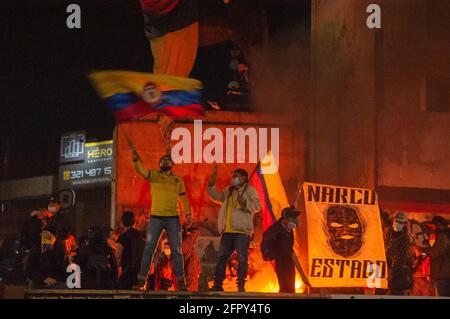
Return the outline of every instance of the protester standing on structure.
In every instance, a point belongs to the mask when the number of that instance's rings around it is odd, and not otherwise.
[[[275,269],[278,280],[280,293],[295,293],[295,267],[294,258],[296,258],[293,248],[294,242],[294,234],[293,230],[298,226],[298,217],[300,213],[293,208],[295,207],[287,207],[282,210],[282,216],[265,231],[263,235],[263,240],[261,246],[261,250],[264,260],[275,260]]]
[[[151,186],[151,216],[147,228],[146,243],[142,259],[140,270],[138,277],[138,285],[144,286],[151,263],[162,231],[165,230],[168,238],[172,254],[174,273],[177,279],[178,290],[187,290],[186,286],[181,248],[181,229],[180,214],[178,208],[178,200],[180,198],[185,212],[187,224],[191,224],[190,206],[186,195],[184,182],[182,178],[173,174],[172,169],[174,163],[169,155],[161,156],[159,163],[160,170],[155,170],[143,169],[141,165],[140,158],[135,149],[132,149],[133,162],[136,170],[141,176],[148,180]]]
[[[249,177],[247,172],[243,169],[236,169],[233,173],[231,181],[231,186],[220,192],[216,189],[217,165],[216,165],[210,179],[208,187],[208,192],[212,200],[221,204],[218,219],[218,231],[222,235],[219,252],[219,259],[217,263],[214,284],[211,290],[218,291],[223,291],[222,285],[225,278],[226,264],[235,249],[239,259],[238,271],[238,292],[245,292],[245,282],[248,271],[248,253],[250,238],[254,230],[253,219],[254,214],[260,210],[260,202],[258,192],[251,186],[249,186]]]

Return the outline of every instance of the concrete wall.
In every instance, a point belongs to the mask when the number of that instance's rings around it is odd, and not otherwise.
[[[443,113],[427,112],[425,103],[426,97],[426,77],[450,77],[450,2],[445,0],[398,0],[396,1],[383,1],[384,83],[384,109],[380,110],[378,125],[378,144],[379,154],[378,161],[379,173],[378,183],[384,186],[429,188],[450,190],[450,141],[450,112]]]
[[[143,166],[147,168],[158,169],[158,159],[165,153],[158,124],[154,115],[150,115],[136,122],[121,124],[117,127],[115,137],[115,148],[117,152],[115,159],[115,198],[116,220],[120,218],[122,211],[126,209],[132,209],[145,217],[149,216],[146,208],[150,207],[150,191],[148,182],[136,173],[132,165],[131,157],[127,142],[123,134],[129,134],[144,162]],[[218,127],[225,134],[225,128],[234,128],[241,127],[245,129],[251,127],[258,129],[264,127],[269,128],[277,126],[280,130],[280,167],[279,172],[289,198],[293,201],[298,182],[304,181],[304,132],[290,123],[290,118],[278,116],[271,114],[260,114],[241,112],[230,112],[217,111],[208,113],[203,120],[203,130],[212,127]],[[190,164],[179,164],[174,167],[174,173],[184,178],[194,217],[197,222],[207,222],[215,229],[218,207],[207,198],[206,187],[208,180],[213,168],[213,164],[203,163],[194,163]],[[222,188],[229,185],[232,171],[238,167],[243,167],[250,173],[257,164],[247,163],[241,164],[219,164],[218,187]],[[175,127],[184,127],[190,130],[193,136],[193,121],[176,123]],[[204,141],[203,146],[209,143]]]
[[[375,183],[375,92],[374,69],[375,31],[366,28],[366,7],[373,1],[359,0],[312,0],[312,80],[314,95],[309,117],[309,135],[307,141],[307,162],[306,175],[309,181],[373,188]]]
[[[0,200],[11,200],[24,197],[30,197],[47,196],[53,193],[54,188],[54,176],[46,176],[30,178],[8,181],[0,182]]]
[[[318,0],[312,2],[312,70],[314,97],[310,112],[309,133],[307,140],[307,167],[306,174],[309,180],[357,186],[374,187],[378,186],[441,189],[450,189],[450,144],[447,139],[450,134],[450,113],[426,112],[426,79],[430,77],[450,77],[450,2],[443,0]],[[382,27],[379,31],[366,28],[367,7],[372,2],[381,6]]]

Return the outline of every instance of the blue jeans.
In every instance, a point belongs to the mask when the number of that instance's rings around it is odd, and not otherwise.
[[[183,260],[181,250],[181,226],[179,217],[157,217],[155,216],[150,218],[147,228],[146,243],[142,258],[140,270],[140,276],[146,277],[148,273],[150,265],[151,265],[160,236],[163,230],[165,230],[170,245],[173,264],[173,273],[177,278],[177,280],[184,279],[184,275]]]
[[[217,261],[215,277],[214,287],[221,288],[226,274],[226,266],[228,261],[234,250],[236,250],[238,259],[238,267],[237,271],[238,279],[238,287],[244,288],[245,284],[245,280],[247,276],[248,272],[248,251],[250,239],[251,237],[245,234],[233,233],[224,233],[221,238],[218,262]]]
[[[435,279],[433,281],[435,285],[436,292],[438,296],[443,296],[450,297],[450,279]]]

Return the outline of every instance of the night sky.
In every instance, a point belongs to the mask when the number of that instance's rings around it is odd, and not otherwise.
[[[8,179],[53,174],[57,172],[60,133],[77,130],[86,130],[89,138],[100,140],[111,138],[114,125],[114,121],[109,110],[96,95],[86,76],[89,71],[96,69],[122,69],[151,72],[152,60],[149,45],[143,31],[142,15],[139,0],[9,0],[2,4],[0,20],[4,26],[1,31],[2,41],[0,82],[2,119],[1,126],[0,154],[9,153],[8,163],[1,163],[0,179]],[[278,7],[271,10],[269,20],[271,30],[290,27],[288,21],[295,19],[306,12],[293,11],[288,7]],[[82,29],[68,29],[66,25],[66,7],[71,3],[78,3],[82,11]]]

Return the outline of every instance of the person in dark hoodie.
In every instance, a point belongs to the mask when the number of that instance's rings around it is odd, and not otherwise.
[[[34,289],[51,289],[66,288],[66,281],[67,275],[66,271],[68,264],[65,259],[65,251],[62,247],[61,240],[58,240],[53,234],[48,231],[43,231],[41,234],[41,242],[33,246],[24,267],[24,273],[29,282],[29,288]]]
[[[422,248],[423,251],[430,256],[430,277],[434,284],[436,295],[450,297],[450,231],[447,220],[441,216],[434,216],[431,223],[435,226],[436,240],[433,246],[429,248]]]
[[[97,225],[89,228],[87,236],[88,238],[88,244],[85,246],[80,248],[77,255],[74,259],[75,263],[80,266],[81,272],[81,287],[84,289],[116,289],[117,273],[117,266],[116,259],[111,248],[107,244],[102,231]]]
[[[407,231],[408,219],[405,213],[400,212],[394,217],[392,227],[388,235],[386,251],[386,255],[389,273],[388,274],[388,280],[389,294],[394,295],[409,295],[413,285],[413,265],[414,257],[412,249],[412,245]]]
[[[275,264],[275,269],[279,285],[279,292],[284,293],[295,293],[295,266],[293,244],[294,246],[294,236],[293,229],[297,227],[299,212],[292,207],[287,207],[282,210],[282,216],[265,231],[263,235],[263,240],[261,244],[261,252],[265,261],[274,260]]]

